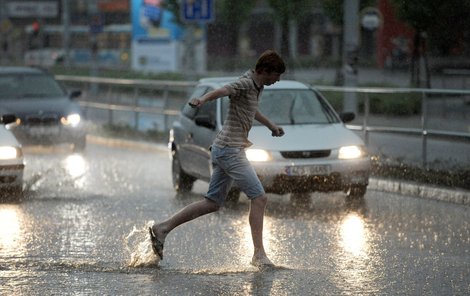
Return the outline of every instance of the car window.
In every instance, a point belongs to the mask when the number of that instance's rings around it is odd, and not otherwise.
[[[286,89],[270,90],[265,89],[260,97],[259,106],[259,111],[271,120],[277,124],[283,125],[300,124],[319,124],[339,122],[340,121],[325,101],[318,94],[311,90]],[[229,99],[223,99],[223,110],[222,115],[224,120],[226,116],[229,102]],[[255,120],[254,125],[261,124]]]
[[[43,74],[26,74],[14,75],[8,74],[10,75],[0,75],[0,99],[11,98],[19,99],[23,98],[40,97],[61,97],[67,94],[56,80],[51,76]]]
[[[337,119],[330,108],[314,91],[310,90],[283,89],[281,90],[265,90],[260,98],[259,108],[260,112],[276,123],[284,125],[295,124],[319,124],[337,122]]]
[[[196,116],[201,116],[199,115],[206,116],[207,116],[215,122],[216,116],[216,100],[212,100],[214,101],[210,101],[202,105],[197,112]]]
[[[186,102],[184,106],[182,107],[182,111],[181,111],[183,115],[191,119],[193,119],[198,111],[199,108],[193,108]],[[208,88],[205,86],[200,86],[195,89],[189,98],[188,103],[192,98],[196,98],[200,97],[206,93]]]

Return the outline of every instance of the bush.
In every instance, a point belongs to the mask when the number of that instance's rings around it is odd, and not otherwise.
[[[418,114],[421,112],[421,95],[416,93],[404,94],[399,93],[395,94],[369,94],[370,114],[380,114],[387,115],[404,116]],[[322,92],[327,99],[338,112],[342,112],[343,106],[343,93],[339,92]],[[358,94],[358,112],[363,113],[364,111],[365,94]]]

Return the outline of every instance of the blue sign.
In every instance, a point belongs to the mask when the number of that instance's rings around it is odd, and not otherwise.
[[[89,21],[89,25],[90,33],[95,34],[101,33],[103,32],[104,24],[103,16],[99,13],[96,13],[92,14],[90,19]]]
[[[182,19],[189,22],[193,21],[198,22],[210,22],[214,21],[215,16],[214,15],[214,0],[183,0]]]

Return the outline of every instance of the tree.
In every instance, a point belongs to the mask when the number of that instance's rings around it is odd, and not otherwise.
[[[248,19],[256,1],[248,0],[240,0],[236,1],[230,0],[218,0],[213,2],[215,5],[215,22],[214,26],[220,26],[220,29],[224,31],[226,40],[223,40],[228,44],[229,44],[236,50],[238,43],[238,38],[239,30],[243,23]],[[183,26],[187,26],[181,18],[181,0],[165,0],[165,8],[173,12],[176,17],[177,23]]]
[[[432,48],[436,50],[439,55],[450,55],[455,48],[461,46],[465,32],[470,31],[470,23],[467,21],[470,14],[470,1],[466,0],[448,0],[444,1],[438,0],[416,0],[412,1],[392,0],[398,16],[400,19],[406,22],[418,32],[426,32],[429,38],[429,42],[432,43]]]
[[[292,21],[298,21],[305,17],[308,13],[312,11],[312,6],[315,1],[309,0],[268,0],[269,4],[274,11],[275,15],[279,21],[281,28],[281,46],[280,51],[282,55],[286,56],[290,56],[289,43],[289,37],[292,33],[290,23]]]
[[[436,0],[416,0],[412,1],[392,0],[398,17],[409,24],[415,31],[415,37],[413,41],[413,47],[411,73],[411,77],[412,83],[419,87],[420,83],[420,72],[419,61],[424,60],[426,67],[426,86],[430,88],[430,81],[429,68],[427,65],[427,51],[428,46],[442,56],[449,56],[453,51],[462,47],[465,36],[470,30],[470,24],[468,21],[468,15],[470,15],[470,1],[466,0],[448,0],[444,1]]]
[[[342,27],[343,23],[343,15],[344,1],[346,0],[321,0],[321,3],[326,15],[327,15],[332,22],[338,26]],[[360,3],[360,9],[363,9],[367,7],[376,6],[376,4],[377,0],[361,0]]]

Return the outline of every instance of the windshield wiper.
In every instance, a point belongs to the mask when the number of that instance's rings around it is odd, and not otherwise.
[[[295,101],[297,99],[293,99],[291,103],[289,109],[289,119],[291,124],[295,124],[294,116],[294,112],[293,112]]]

